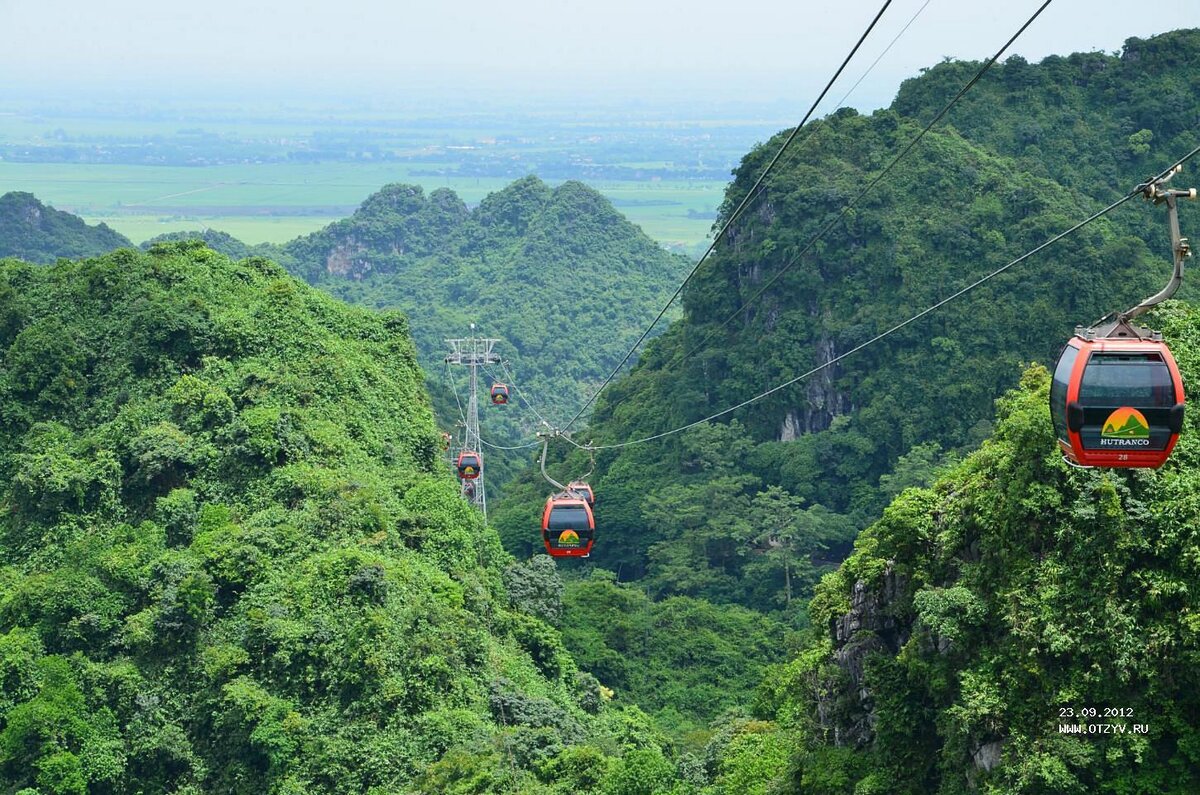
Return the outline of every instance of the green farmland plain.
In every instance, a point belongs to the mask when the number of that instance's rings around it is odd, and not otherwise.
[[[170,99],[129,103],[82,98],[0,99],[0,192],[24,191],[57,208],[78,214],[90,222],[103,222],[137,242],[167,231],[214,228],[250,243],[283,242],[349,215],[366,197],[390,182],[417,183],[428,191],[450,187],[470,206],[526,174],[535,174],[552,186],[575,179],[602,191],[626,217],[663,245],[689,254],[702,250],[733,167],[749,148],[787,124],[787,114],[769,107],[696,108],[685,102],[645,108],[569,107],[551,111],[537,104],[520,108],[452,103],[440,98],[394,106],[347,100],[332,104],[294,103],[199,102]]]
[[[447,186],[471,206],[511,182],[510,177],[430,176],[435,164],[334,162],[310,164],[274,163],[231,164],[193,167],[116,164],[0,162],[0,192],[25,191],[58,208],[75,213],[92,223],[104,222],[137,243],[167,231],[210,228],[223,230],[248,243],[282,242],[315,230],[350,213],[366,197],[389,182],[420,183],[428,191]],[[642,181],[608,180],[589,183],[609,198],[630,220],[663,245],[688,251],[703,243],[726,185],[723,181],[650,179]]]

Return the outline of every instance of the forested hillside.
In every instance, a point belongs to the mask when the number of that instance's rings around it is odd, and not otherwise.
[[[196,239],[234,259],[260,254],[284,265],[289,271],[349,302],[382,309],[406,313],[443,429],[451,430],[459,416],[453,389],[466,399],[466,379],[462,372],[447,372],[441,364],[446,338],[471,336],[470,323],[476,323],[476,335],[499,337],[508,368],[494,367],[485,375],[488,382],[515,377],[523,387],[510,408],[485,412],[485,437],[503,445],[539,427],[538,413],[523,405],[526,399],[539,411],[553,405],[552,422],[565,422],[615,364],[672,291],[686,266],[686,260],[661,248],[620,214],[603,195],[575,181],[551,188],[536,177],[526,177],[487,197],[472,211],[450,189],[438,189],[426,196],[420,186],[393,184],[368,197],[351,217],[284,245],[248,245],[219,230],[164,233],[142,244],[145,249],[161,242]],[[130,242],[105,227],[88,227],[77,217],[44,208],[54,221],[39,244],[53,256],[24,244],[26,232],[0,238],[0,253],[40,263],[57,257],[100,254]],[[522,462],[497,455],[488,462],[493,486],[503,483]],[[78,229],[99,229],[116,237],[82,249],[75,241]],[[34,211],[13,206],[8,215],[15,219]],[[28,194],[9,194],[26,198],[31,206],[42,207]]]
[[[103,224],[91,226],[75,215],[46,206],[30,193],[9,191],[0,197],[0,257],[17,257],[34,263],[50,263],[59,258],[71,258],[100,255],[116,248],[132,245],[127,238]]]
[[[905,82],[892,106],[866,116],[846,108],[818,121],[777,167],[683,293],[682,317],[646,345],[634,369],[603,392],[578,440],[596,440],[597,543],[591,560],[556,564],[539,553],[538,522],[548,488],[527,450],[488,456],[491,477],[528,466],[492,509],[493,530],[460,500],[435,442],[459,411],[440,374],[444,336],[498,335],[520,381],[551,423],[566,420],[664,302],[685,270],[584,185],[522,179],[469,210],[453,192],[390,184],[349,218],[283,247],[245,247],[224,235],[41,268],[9,260],[0,267],[0,682],[0,783],[13,792],[140,792],[601,793],[605,795],[1187,793],[1200,790],[1197,677],[1200,446],[1194,405],[1177,452],[1162,471],[1084,472],[1063,464],[1050,434],[1045,369],[1075,327],[1154,292],[1170,270],[1163,210],[1133,201],[984,286],[811,378],[729,415],[653,442],[619,445],[694,422],[835,358],[1061,232],[1200,143],[1200,30],[1129,41],[1120,55],[1083,54],[998,64],[937,129],[814,245],[808,246],[979,66],[946,61]],[[1156,314],[1191,386],[1200,378],[1200,315],[1181,301]],[[746,154],[720,215],[728,219],[784,139],[784,132]],[[485,435],[502,442],[529,436],[533,415],[517,401],[486,413]],[[593,468],[588,452],[556,441],[549,467],[563,481]],[[1095,711],[1126,734],[1082,737],[1062,729]],[[346,307],[258,255],[265,252],[321,290],[386,313]],[[1184,235],[1200,235],[1197,207],[1182,206]],[[1198,185],[1195,160],[1174,185]],[[1180,298],[1200,296],[1189,276]]]
[[[557,629],[562,587],[552,565],[512,563],[439,463],[435,427],[405,318],[346,307],[256,257],[236,263],[196,243],[173,243],[42,268],[12,260],[0,261],[0,501],[0,791],[28,793],[570,792],[597,781],[628,782],[672,777],[661,739],[641,711],[608,706],[608,693],[564,651]]]
[[[1087,471],[1069,468],[1057,453],[1048,412],[1048,372],[1035,366],[1000,404],[994,436],[932,487],[906,490],[858,540],[852,557],[822,582],[812,603],[814,639],[807,651],[763,680],[760,715],[773,721],[770,735],[785,738],[794,755],[777,769],[777,793],[1118,793],[1192,793],[1200,790],[1200,599],[1194,587],[1200,538],[1200,426],[1193,398],[1183,436],[1170,462],[1161,471]],[[1200,313],[1179,304],[1158,314],[1188,384],[1200,382]],[[1079,735],[1062,726],[1124,725],[1124,732]]]
[[[1051,178],[1069,187],[1110,201],[1126,191],[1125,185],[1154,173],[1164,153],[1190,149],[1197,142],[1197,97],[1200,93],[1200,73],[1193,67],[1200,48],[1200,29],[1174,31],[1146,39],[1130,38],[1117,56],[1100,52],[1052,55],[1033,65],[1017,55],[998,66],[964,97],[956,109],[952,124],[964,137],[995,152],[1012,157],[1022,171]],[[978,64],[950,61],[931,66],[921,76],[904,82],[892,107],[901,114],[920,119],[932,117],[955,89],[969,78]]]
[[[160,243],[189,240],[199,240],[203,242],[210,248],[232,259],[240,259],[250,256],[255,253],[256,247],[247,245],[229,234],[218,230],[210,229],[199,231],[185,231],[166,233],[154,237],[142,244],[142,249],[148,249]]]

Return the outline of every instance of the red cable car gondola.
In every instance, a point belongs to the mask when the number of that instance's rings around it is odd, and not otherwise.
[[[1123,337],[1099,337],[1091,329],[1079,332],[1065,346],[1056,365],[1051,388],[1051,413],[1057,437],[1065,458],[1077,465],[1099,467],[1160,467],[1170,455],[1182,430],[1184,414],[1184,387],[1176,362],[1162,340],[1132,335]]]
[[[462,451],[458,457],[456,465],[459,478],[465,480],[471,480],[479,477],[482,467],[482,459],[479,453],[472,451]]]
[[[570,482],[567,486],[567,490],[572,493],[579,496],[585,500],[590,508],[594,508],[595,504],[595,498],[593,488],[587,483],[580,480]]]
[[[593,514],[585,499],[566,493],[550,496],[545,504],[542,520],[542,532],[544,544],[548,554],[555,557],[589,557],[594,541],[595,523]]]
[[[490,397],[491,395],[491,402],[495,405],[504,405],[508,403],[509,399],[509,389],[505,383],[495,383],[491,388]]]
[[[1132,320],[1175,294],[1182,281],[1184,259],[1190,255],[1189,245],[1180,233],[1177,211],[1178,198],[1196,199],[1196,189],[1167,189],[1163,185],[1181,169],[1177,166],[1163,176],[1138,186],[1145,198],[1167,206],[1174,265],[1172,277],[1159,293],[1089,329],[1078,328],[1061,353],[1055,367],[1050,393],[1051,418],[1061,450],[1068,461],[1078,466],[1116,468],[1158,468],[1168,459],[1183,428],[1185,404],[1184,387],[1177,364],[1159,333],[1132,324]]]

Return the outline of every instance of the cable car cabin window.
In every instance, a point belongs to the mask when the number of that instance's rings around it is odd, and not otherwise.
[[[577,506],[555,507],[551,510],[547,530],[564,530],[568,529],[581,530],[590,529],[585,508]]]
[[[1064,441],[1069,441],[1067,429],[1066,414],[1066,408],[1068,388],[1072,372],[1079,353],[1078,349],[1073,346],[1067,345],[1061,354],[1053,376],[1050,392],[1050,406],[1053,425],[1058,438]]]
[[[1169,408],[1176,404],[1174,385],[1168,366],[1158,353],[1093,353],[1086,366],[1080,386],[1079,401],[1082,406],[1133,406],[1147,408]]]

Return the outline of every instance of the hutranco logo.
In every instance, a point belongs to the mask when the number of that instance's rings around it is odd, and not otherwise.
[[[1106,420],[1102,428],[1100,442],[1102,446],[1111,447],[1138,447],[1150,445],[1150,430],[1147,421],[1142,413],[1136,409],[1129,407],[1121,407],[1112,412]]]
[[[566,529],[558,536],[558,544],[561,546],[568,546],[579,545],[580,541],[579,535],[574,530]]]

